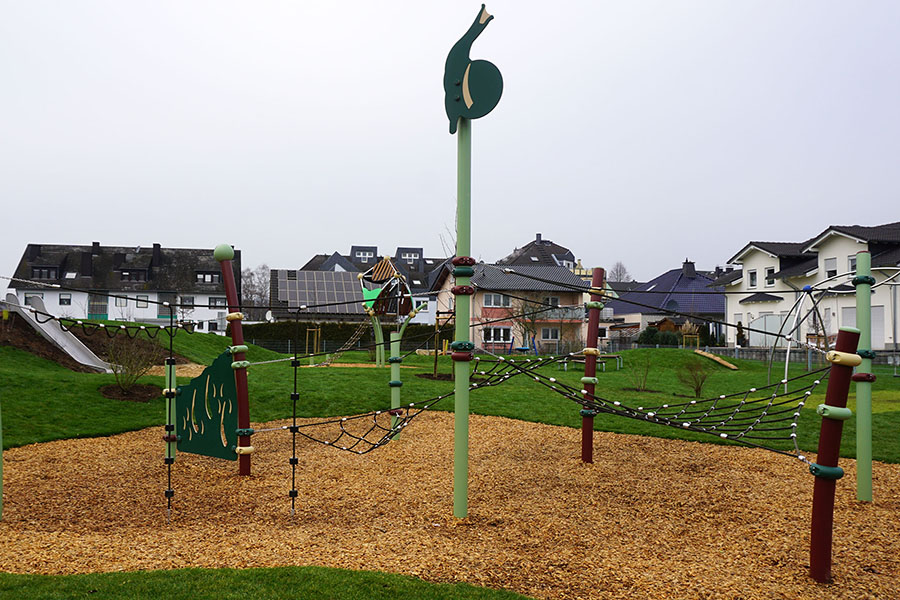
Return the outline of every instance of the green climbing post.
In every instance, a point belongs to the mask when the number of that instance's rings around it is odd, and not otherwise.
[[[371,317],[375,340],[375,353],[376,367],[381,367],[385,365],[384,356],[384,337],[380,321],[376,315]]]
[[[468,499],[468,468],[469,402],[470,368],[467,360],[457,360],[457,355],[465,352],[454,352],[455,413],[454,474],[454,517],[463,518],[467,517]],[[471,126],[469,119],[460,117],[458,125],[457,229],[457,258],[469,257],[471,249]],[[470,295],[462,293],[455,293],[455,342],[469,342],[470,308]],[[470,284],[470,276],[455,276],[456,289]]]
[[[859,348],[857,352],[862,358],[862,362],[857,368],[853,379],[856,385],[857,489],[857,500],[872,502],[872,382],[874,378],[872,371],[871,298],[871,287],[874,281],[871,275],[871,254],[867,251],[857,252],[856,267],[856,275],[853,280],[856,291],[856,309],[857,321],[856,326],[860,331]]]
[[[392,416],[391,417],[391,427],[394,428],[399,420],[395,411],[400,408],[400,389],[401,385],[400,374],[400,364],[401,360],[400,353],[400,346],[401,334],[398,330],[390,333],[390,349],[391,353],[390,360],[390,371],[391,381],[389,382],[390,388]]]
[[[166,434],[165,439],[166,443],[165,458],[167,459],[174,460],[176,451],[177,435],[175,431],[175,396],[174,392],[176,388],[175,365],[175,359],[171,356],[166,358],[165,364],[166,414]]]

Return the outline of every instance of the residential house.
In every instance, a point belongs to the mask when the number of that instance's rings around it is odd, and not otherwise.
[[[316,255],[298,270],[272,269],[270,283],[270,297],[273,305],[293,308],[302,304],[309,306],[320,304],[332,304],[309,310],[317,320],[347,322],[363,320],[367,317],[360,304],[363,299],[357,276],[371,268],[382,259],[377,246],[352,245],[349,254],[343,255],[337,252]],[[422,247],[397,247],[391,260],[397,271],[403,275],[409,287],[418,311],[412,323],[434,324],[436,313],[436,298],[429,291],[433,276],[447,259],[426,257]],[[274,309],[272,315],[276,318],[293,318],[290,311]]]
[[[645,283],[612,283],[620,298],[607,302],[601,314],[601,346],[613,349],[620,349],[630,347],[635,338],[642,330],[663,320],[680,325],[688,320],[704,329],[704,337],[718,338],[723,332],[722,327],[707,321],[725,321],[725,298],[721,287],[709,287],[715,280],[714,274],[696,270],[694,263],[686,259],[680,268],[670,270]]]
[[[576,264],[576,260],[572,251],[549,240],[542,239],[542,233],[536,233],[535,240],[531,241],[521,248],[516,248],[512,253],[496,262],[497,265],[510,266],[560,266],[574,271]]]
[[[164,248],[158,243],[149,247],[135,246],[106,246],[94,241],[90,246],[28,244],[10,285],[21,303],[28,304],[31,297],[41,297],[47,310],[54,315],[82,319],[106,319],[155,323],[169,322],[169,308],[159,303],[167,302],[176,307],[175,316],[179,320],[196,322],[199,330],[224,330],[224,319],[228,310],[220,266],[213,256],[213,249]],[[240,250],[236,250],[232,265],[239,294],[240,292]]]
[[[472,327],[472,339],[478,347],[490,352],[505,354],[512,350],[552,353],[581,350],[584,346],[585,311],[583,304],[583,296],[589,285],[565,266],[537,266],[525,264],[513,266],[478,263],[471,281],[476,293],[472,297],[469,321]],[[432,290],[437,292],[439,310],[448,311],[453,309],[454,298],[450,290],[455,285],[451,265],[447,262],[434,280]],[[506,267],[513,269],[512,273],[505,272]]]
[[[801,323],[796,337],[823,346],[832,340],[841,326],[856,326],[855,290],[850,281],[855,274],[857,253],[864,250],[871,253],[872,273],[877,285],[895,276],[900,265],[900,222],[875,226],[830,226],[819,234],[803,242],[749,242],[728,261],[741,267],[716,281],[731,293],[727,298],[727,316],[730,321],[759,331],[778,332],[784,324],[788,330]],[[895,284],[874,287],[872,297],[872,350],[897,349],[897,334],[898,292]],[[796,319],[797,310],[791,310],[805,294],[806,285],[818,290],[829,290],[819,299],[817,312],[804,319],[804,315],[811,309],[813,299],[807,296],[800,307],[800,322]],[[774,342],[774,336],[751,332],[746,338],[750,346],[763,346]],[[729,344],[736,343],[736,329],[728,328],[727,337]]]

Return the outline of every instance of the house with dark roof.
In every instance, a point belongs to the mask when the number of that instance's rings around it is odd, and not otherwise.
[[[469,321],[472,327],[472,339],[479,348],[491,352],[506,354],[511,350],[551,353],[581,350],[584,346],[585,323],[584,294],[590,285],[566,266],[521,264],[515,266],[478,263],[470,282],[476,293],[472,297]],[[432,290],[436,293],[440,310],[453,311],[454,297],[450,290],[453,285],[452,266],[448,262],[434,280]]]
[[[642,330],[664,320],[679,325],[689,321],[705,329],[709,337],[718,338],[723,332],[720,325],[709,323],[705,320],[723,321],[725,314],[725,295],[718,293],[724,289],[717,286],[710,287],[714,282],[714,273],[696,270],[694,262],[685,259],[681,267],[667,271],[645,283],[624,284],[617,292],[620,298],[607,302],[602,312],[601,328],[605,328],[608,345],[618,348],[629,347],[633,340]]]
[[[894,276],[900,266],[900,221],[877,226],[843,225],[830,226],[816,236],[800,242],[780,242],[750,241],[728,260],[741,268],[717,279],[716,283],[737,294],[727,296],[727,316],[729,321],[764,331],[778,332],[785,320],[789,329],[794,327],[795,305],[804,294],[804,287],[828,288],[829,292],[819,302],[819,313],[802,322],[796,337],[823,346],[833,339],[840,327],[856,325],[855,290],[849,283],[855,274],[857,254],[862,251],[870,252],[873,275],[878,283]],[[896,286],[886,285],[873,288],[872,303],[872,349],[897,349],[897,328],[898,294]],[[748,341],[750,346],[762,346],[772,343],[771,336],[751,332]],[[727,331],[729,343],[735,344],[735,329]]]
[[[176,319],[197,322],[197,329],[224,330],[224,319],[228,310],[220,266],[213,256],[213,249],[164,248],[158,242],[148,246],[106,246],[94,241],[90,246],[39,244],[28,244],[19,262],[10,286],[21,304],[28,304],[32,297],[41,297],[48,312],[60,316],[85,319],[107,319],[150,323],[169,322],[169,308],[158,303],[167,302],[176,307]],[[232,264],[239,295],[241,278],[241,252],[237,249]]]
[[[536,233],[535,239],[520,248],[516,248],[512,253],[496,262],[497,265],[514,266],[559,266],[574,270],[576,263],[575,257],[571,250],[542,237],[542,233]]]
[[[336,304],[325,310],[316,310],[316,318],[326,321],[354,322],[368,317],[350,302],[350,287],[359,292],[358,301],[362,301],[362,293],[356,277],[369,269],[382,259],[377,246],[369,245],[351,245],[350,251],[346,256],[337,252],[315,255],[298,270],[272,269],[270,281],[270,297],[275,306],[295,301],[308,305],[335,302],[326,299],[341,297],[349,302],[345,305]],[[390,261],[406,280],[418,311],[412,322],[431,324],[435,323],[436,298],[430,293],[431,285],[441,268],[448,260],[443,257],[426,257],[423,247],[407,247],[399,246]],[[331,272],[334,276],[306,276],[305,272]],[[282,314],[287,315],[289,311],[276,310],[272,313],[276,319]],[[319,297],[326,298],[320,302],[316,301]],[[352,281],[355,285],[351,286],[346,282]]]

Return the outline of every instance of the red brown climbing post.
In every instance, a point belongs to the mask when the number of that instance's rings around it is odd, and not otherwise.
[[[810,471],[815,477],[811,526],[810,553],[810,576],[820,583],[831,581],[833,520],[836,480],[843,476],[843,471],[838,465],[843,422],[852,415],[846,406],[853,368],[861,363],[861,358],[856,353],[860,332],[854,328],[845,327],[839,330],[834,350],[827,353],[826,358],[832,365],[830,371],[825,403],[818,406],[817,412],[822,418],[816,462],[810,464]]]
[[[584,376],[582,380],[585,401],[592,399],[595,392],[595,386],[598,381],[596,377],[596,367],[599,350],[596,346],[598,339],[600,311],[603,307],[602,298],[605,273],[603,268],[593,268],[590,300],[586,305],[588,309],[587,347],[583,351],[585,358]],[[595,411],[590,409],[582,409],[582,461],[586,463],[593,463],[593,434]]]
[[[216,247],[214,251],[214,257],[220,263],[228,308],[228,314],[226,318],[230,322],[232,342],[235,349],[245,349],[241,321],[243,317],[240,308],[232,263],[234,256],[234,250],[229,244],[223,244]],[[248,388],[247,379],[246,360],[244,352],[238,351],[233,354],[233,364],[237,396],[238,414],[238,427],[241,432],[249,431],[250,427]],[[239,474],[248,477],[251,473],[251,439],[249,435],[239,435],[237,450],[239,461]]]

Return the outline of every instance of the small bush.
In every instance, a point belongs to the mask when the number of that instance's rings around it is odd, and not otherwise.
[[[659,332],[657,328],[653,327],[648,327],[640,333],[637,339],[637,343],[640,345],[655,345],[658,341]]]
[[[107,348],[107,359],[114,374],[117,384],[124,394],[128,394],[134,386],[139,378],[147,374],[154,365],[161,364],[165,355],[162,347],[148,340],[139,338],[130,338],[126,335],[117,335],[109,340]]]
[[[639,391],[645,391],[647,388],[647,383],[651,366],[651,361],[650,356],[644,355],[642,356],[637,356],[631,361],[631,365],[626,372],[635,389]]]
[[[693,392],[695,398],[700,398],[705,382],[712,373],[708,366],[698,360],[693,360],[684,364],[683,369],[677,372],[677,376],[680,382],[690,388]]]
[[[656,343],[662,346],[679,346],[680,342],[679,336],[675,332],[667,331],[659,333]]]

